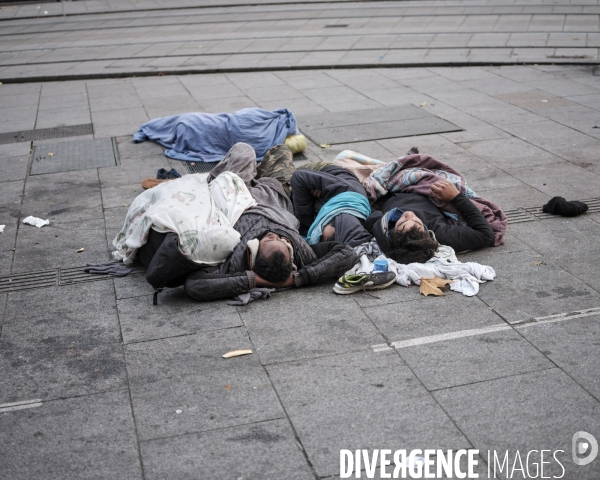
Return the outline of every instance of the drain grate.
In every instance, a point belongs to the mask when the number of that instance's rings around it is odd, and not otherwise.
[[[537,220],[563,218],[562,216],[549,214],[542,211],[542,206],[535,206],[531,207],[525,207],[508,210],[503,211],[508,218],[509,223],[513,224]],[[594,198],[583,200],[581,201],[589,206],[587,213],[596,213],[600,212],[600,198]]]
[[[341,112],[329,112],[298,117],[297,122],[299,130],[317,144],[340,144],[430,134],[459,131],[463,129],[414,105],[409,104],[390,107]]]
[[[85,140],[38,145],[34,146],[33,160],[30,175],[34,175],[52,173],[72,171],[93,168],[113,166],[117,165],[118,152],[114,138],[104,138],[100,139]]]
[[[91,135],[93,134],[93,124],[84,124],[69,126],[40,129],[2,133],[0,135],[0,144],[7,144],[49,139],[70,137],[74,136]]]
[[[189,173],[207,173],[211,171],[219,162],[193,162],[194,164],[192,166],[191,162],[187,162],[187,168]],[[294,155],[293,157],[293,161],[303,161],[308,159],[305,154],[301,152]]]
[[[59,286],[63,286],[109,279],[114,278],[108,275],[97,275],[85,273],[83,267],[59,268],[42,271],[17,274],[0,277],[0,293],[4,293],[28,289]],[[137,275],[142,274],[146,271],[140,267],[130,267],[133,271],[128,275]]]

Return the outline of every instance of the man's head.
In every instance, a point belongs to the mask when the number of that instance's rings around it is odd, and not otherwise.
[[[431,238],[423,223],[413,212],[407,211],[397,221],[393,229],[390,233],[389,245],[393,250],[389,255],[391,258],[399,263],[405,264],[417,262],[422,264],[433,257],[439,245],[436,241]]]
[[[253,270],[257,275],[270,282],[276,284],[283,282],[288,278],[293,269],[291,256],[288,247],[279,236],[272,232],[268,232],[259,242],[259,246],[258,253],[256,257]]]

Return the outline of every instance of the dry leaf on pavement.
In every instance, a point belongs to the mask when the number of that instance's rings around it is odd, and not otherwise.
[[[236,350],[225,353],[227,354],[222,355],[222,358],[230,358],[238,356],[246,355],[254,353],[249,349],[245,349],[243,350]]]
[[[420,293],[426,296],[430,295],[439,296],[445,296],[442,290],[446,290],[446,285],[454,281],[446,279],[438,278],[422,278],[420,286]]]

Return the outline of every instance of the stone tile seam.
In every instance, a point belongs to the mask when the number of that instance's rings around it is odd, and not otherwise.
[[[404,47],[391,47],[387,46],[358,48],[352,47],[344,48],[277,50],[226,51],[195,53],[170,54],[159,56],[154,55],[148,56],[122,57],[83,58],[67,60],[29,61],[18,63],[0,63],[0,67],[10,68],[37,65],[81,64],[103,62],[113,62],[139,60],[157,60],[181,58],[187,58],[186,62],[196,58],[209,57],[256,55],[287,54],[310,54],[340,52],[380,52],[385,50],[385,56],[389,53],[408,51],[413,52],[424,51],[462,50],[466,51],[491,50],[504,50],[512,55],[514,50],[518,52],[522,49],[531,50],[557,49],[584,50],[589,53],[593,50],[597,50],[599,46],[578,45],[574,46],[563,44],[528,46],[530,45],[515,45],[507,46],[503,44],[495,45],[468,45],[446,46],[432,46],[428,44],[424,46]],[[545,57],[552,59],[579,59],[594,59],[593,55],[560,55],[552,54]]]
[[[536,317],[529,321],[524,321],[507,324],[500,324],[474,329],[468,329],[436,335],[415,338],[403,341],[398,341],[387,344],[372,345],[373,353],[424,345],[462,338],[487,334],[511,330],[518,328],[524,328],[554,323],[581,318],[597,315],[600,315],[600,307],[592,308],[556,314],[540,317]]]
[[[544,66],[557,65],[550,59],[515,59],[480,61],[463,60],[457,61],[440,61],[432,60],[420,62],[410,61],[398,63],[342,63],[325,66],[321,64],[307,65],[240,67],[175,68],[169,67],[161,68],[152,66],[153,70],[143,70],[112,72],[107,73],[103,72],[41,75],[37,76],[26,76],[0,77],[0,82],[7,84],[15,84],[108,79],[155,77],[159,72],[166,76],[197,75],[240,73],[295,71],[336,70],[414,68],[471,67],[525,66],[534,64]],[[595,66],[599,60],[595,58],[569,58],[563,59],[570,61],[559,62],[559,66]]]

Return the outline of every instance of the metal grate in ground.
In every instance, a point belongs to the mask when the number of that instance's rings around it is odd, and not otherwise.
[[[53,173],[79,170],[102,167],[114,166],[118,164],[118,152],[114,138],[103,138],[50,144],[34,145],[33,157],[30,175]]]
[[[68,126],[20,131],[4,133],[0,133],[0,144],[7,144],[32,141],[59,138],[87,135],[93,134],[93,123]]]
[[[188,173],[207,173],[211,171],[218,163],[218,162],[186,162],[188,171]],[[303,161],[308,159],[305,154],[301,152],[294,155],[293,157],[293,161]],[[190,164],[194,163],[194,165]]]
[[[23,273],[0,277],[0,293],[4,293],[28,289],[69,285],[109,279],[114,278],[108,275],[88,274],[82,270],[86,267],[81,267],[59,268],[42,271]],[[137,275],[142,274],[145,270],[140,267],[130,267],[133,271],[128,275]]]

